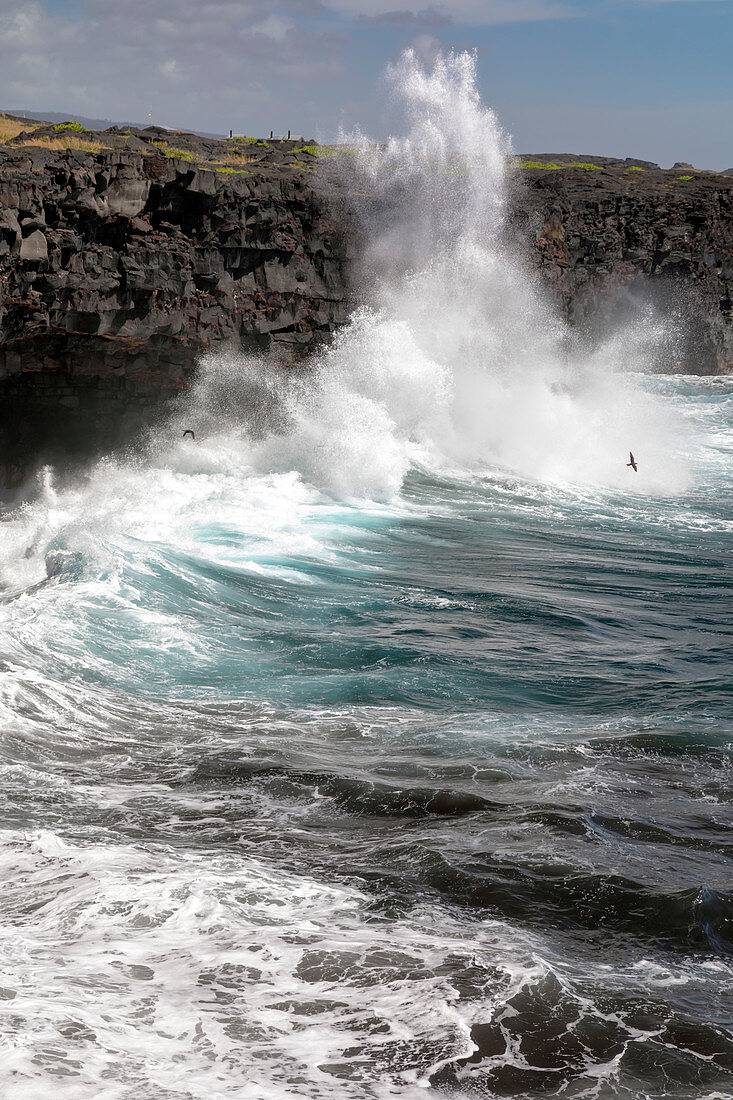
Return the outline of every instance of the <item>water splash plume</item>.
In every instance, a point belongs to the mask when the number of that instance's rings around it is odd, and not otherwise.
[[[288,378],[235,356],[215,355],[207,358],[192,401],[200,423],[222,443],[221,394],[237,387],[243,400],[231,408],[225,432],[245,430],[247,459],[258,471],[293,468],[318,487],[337,496],[386,498],[395,494],[412,464],[472,473],[500,470],[535,479],[669,493],[683,488],[684,472],[670,458],[670,443],[681,426],[634,381],[634,374],[660,365],[670,334],[653,317],[591,347],[563,322],[509,229],[508,210],[512,179],[511,145],[492,111],[482,105],[476,88],[474,59],[466,53],[438,58],[428,72],[409,49],[388,74],[408,121],[408,134],[380,145],[353,134],[347,139],[354,155],[345,169],[352,191],[370,194],[360,275],[366,302],[304,378]],[[625,463],[630,448],[643,457],[638,478],[630,485]]]

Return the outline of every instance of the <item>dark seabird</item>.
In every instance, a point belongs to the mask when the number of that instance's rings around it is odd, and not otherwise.
[[[629,452],[630,456],[630,462],[626,464],[628,467],[632,467],[636,473],[638,470],[637,464],[634,458],[633,453]]]
[[[192,439],[196,440],[195,439],[195,435],[193,430],[189,429],[183,431],[183,438],[190,435]]]

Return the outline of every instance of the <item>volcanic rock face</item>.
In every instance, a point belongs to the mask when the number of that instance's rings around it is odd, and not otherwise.
[[[314,146],[243,139],[219,142],[156,130],[86,134],[61,143],[53,127],[18,136],[0,148],[0,481],[17,480],[23,454],[54,459],[55,450],[120,442],[167,397],[184,387],[203,350],[226,345],[267,353],[283,363],[297,363],[348,318],[356,297],[349,287],[349,253],[358,251],[357,228],[331,175],[320,169]],[[667,369],[713,373],[733,370],[733,178],[726,174],[660,170],[654,164],[568,157],[519,160],[512,220],[571,323],[595,325],[609,305],[650,298],[661,315],[678,320],[681,336]]]
[[[122,439],[139,416],[184,385],[202,351],[223,343],[276,355],[281,362],[296,362],[348,318],[346,247],[333,218],[302,166],[281,154],[273,163],[258,164],[258,170],[206,167],[162,153],[149,144],[144,152],[122,148],[92,151],[21,145],[0,150],[0,445],[5,453],[33,449],[69,433],[64,426],[76,419],[84,432],[98,430],[102,438]]]
[[[33,155],[0,153],[0,258],[1,298],[0,376],[57,369],[73,374],[100,373],[118,369],[154,376],[163,388],[177,385],[202,349],[233,338],[265,350],[277,343],[282,358],[293,358],[347,318],[344,248],[322,203],[300,173],[225,175],[164,158],[107,152],[90,157],[74,150],[56,158],[34,148]]]
[[[564,316],[574,325],[597,326],[603,318],[619,320],[643,303],[653,306],[661,320],[678,330],[674,353],[662,366],[665,370],[704,374],[729,373],[733,367],[733,182],[727,174],[698,172],[686,165],[664,172],[652,163],[594,158],[592,162],[575,157],[534,158],[522,172],[524,185],[518,193],[513,217],[530,241],[545,278],[557,296]],[[540,167],[545,161],[562,167]]]

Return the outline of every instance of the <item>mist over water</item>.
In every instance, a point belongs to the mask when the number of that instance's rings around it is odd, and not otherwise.
[[[35,498],[0,521],[0,775],[4,804],[0,857],[6,886],[0,935],[0,1002],[5,1005],[0,1091],[14,1097],[335,1097],[725,1097],[733,1095],[730,626],[733,384],[727,379],[665,376],[673,333],[655,316],[593,344],[565,326],[509,231],[506,209],[514,180],[509,139],[476,93],[470,56],[444,58],[425,71],[408,52],[389,75],[406,119],[405,135],[379,147],[352,137],[346,189],[368,196],[363,305],[331,345],[298,373],[231,353],[206,357],[196,385],[139,453],[95,462],[73,485],[44,470]]]
[[[465,473],[501,469],[537,480],[674,494],[685,487],[687,472],[675,456],[687,433],[685,421],[638,383],[638,374],[663,367],[674,337],[653,315],[591,347],[561,320],[507,229],[511,145],[492,112],[481,105],[474,84],[473,59],[467,54],[440,60],[426,73],[409,50],[389,77],[408,117],[409,133],[379,146],[352,134],[353,160],[340,167],[353,191],[371,195],[366,251],[361,263],[368,302],[303,378],[276,374],[257,362],[218,354],[205,361],[201,379],[179,422],[194,421],[221,459],[262,472],[296,469],[307,482],[340,498],[389,499],[399,492],[407,471],[417,466]],[[645,460],[632,487],[622,457],[643,447]]]

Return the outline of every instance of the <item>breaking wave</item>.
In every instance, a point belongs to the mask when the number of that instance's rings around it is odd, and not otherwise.
[[[364,304],[330,347],[298,373],[232,354],[206,358],[196,386],[140,453],[100,460],[71,483],[47,468],[35,497],[0,521],[0,778],[3,800],[0,998],[5,1006],[0,1092],[24,1100],[41,1096],[381,1100],[391,1097],[721,1098],[733,1094],[731,744],[731,381],[660,376],[668,335],[654,317],[601,343],[585,343],[565,326],[517,247],[507,222],[510,142],[477,97],[470,57],[444,58],[426,73],[409,53],[390,77],[408,119],[407,136],[378,147],[355,140],[351,180],[389,215],[371,225],[364,260]],[[638,475],[624,466],[630,448],[640,461]]]

